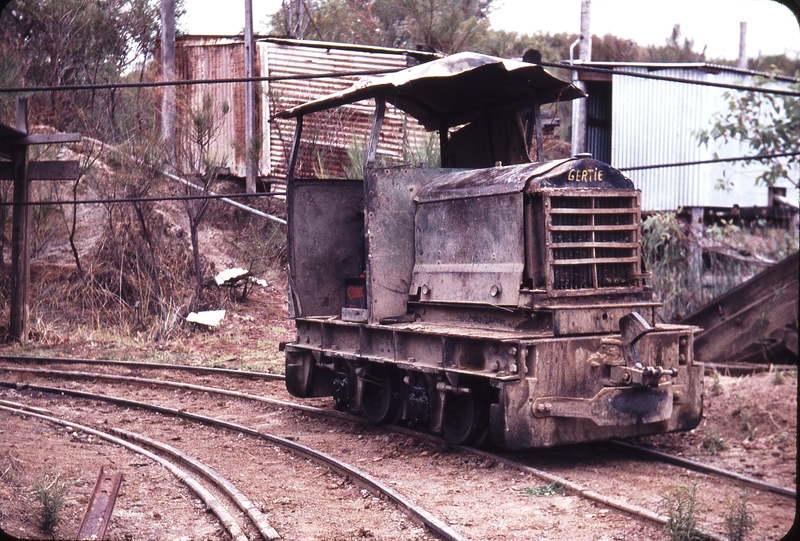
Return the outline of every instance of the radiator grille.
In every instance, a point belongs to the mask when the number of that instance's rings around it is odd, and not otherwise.
[[[639,231],[640,213],[638,192],[616,192],[611,192],[563,195],[554,193],[545,194],[547,250],[547,290],[553,295],[585,294],[595,292],[610,292],[615,289],[641,287],[640,260],[640,236]]]

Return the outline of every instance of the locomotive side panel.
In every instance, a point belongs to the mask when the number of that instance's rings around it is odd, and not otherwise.
[[[407,310],[408,293],[414,258],[414,215],[415,207],[413,199],[420,187],[442,175],[443,169],[399,168],[372,170],[367,173],[366,184],[366,218],[367,282],[368,321],[372,324],[379,323],[382,319],[405,314]]]
[[[472,199],[457,199],[418,204],[415,221],[416,249],[410,294],[423,301],[484,303],[517,306],[524,267],[524,242],[522,194],[515,193],[481,198],[479,205]]]

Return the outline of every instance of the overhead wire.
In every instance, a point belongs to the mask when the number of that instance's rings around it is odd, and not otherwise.
[[[0,201],[0,207],[17,205],[24,206],[102,204],[141,203],[198,200],[222,200],[236,205],[243,206],[230,198],[248,198],[269,197],[286,194],[282,192],[236,193],[217,194],[213,193],[202,195],[168,196],[140,197],[132,197],[101,199],[30,201],[23,203],[19,203]],[[787,157],[800,156],[800,151],[791,152],[722,158],[707,160],[692,161],[616,168],[620,171],[634,171],[674,167],[690,166],[730,162],[763,160]],[[286,226],[285,220],[268,215],[264,215],[262,216]],[[251,207],[244,207],[249,211],[256,210]]]
[[[397,72],[401,69],[380,69],[374,70],[344,71],[272,76],[219,78],[215,79],[201,79],[168,81],[100,83],[90,84],[46,86],[12,87],[0,87],[0,94],[90,90],[112,90],[130,88],[152,88],[170,86],[183,86],[256,82],[268,82],[298,80],[308,80],[341,77],[379,75]],[[800,90],[772,88],[761,85],[746,85],[700,80],[638,72],[613,68],[604,68],[579,64],[570,64],[566,62],[539,62],[542,66],[567,70],[634,77],[701,86],[707,86],[735,90],[800,97]],[[725,69],[729,67],[707,64],[707,69]],[[781,75],[780,79],[789,81],[795,79]],[[769,80],[770,74],[764,73],[763,77]]]
[[[782,95],[800,97],[800,90],[786,89],[779,89],[771,87],[746,85],[700,80],[638,72],[633,71],[582,65],[578,64],[541,62],[541,66],[563,69],[573,71],[578,71],[618,76],[624,76],[702,86],[721,88],[740,91]],[[708,64],[706,69],[725,69],[729,67]],[[762,74],[769,83],[770,74]],[[780,77],[782,79],[793,80],[793,78]]]
[[[202,79],[191,80],[93,84],[25,87],[0,87],[0,94],[66,91],[93,90],[222,84],[228,83],[267,82],[295,80],[306,80],[352,76],[380,75],[400,71],[395,69],[343,71],[307,74],[242,78]],[[644,73],[561,62],[540,62],[542,66],[561,69],[649,79],[701,86],[705,86],[752,92],[783,95],[800,97],[800,91],[760,86],[742,85],[658,75],[651,73]],[[104,204],[165,201],[199,199],[223,199],[234,197],[270,196],[275,193],[261,193],[257,194],[241,194],[181,196],[150,198],[132,198],[47,202],[29,202],[28,205],[60,204]],[[745,156],[707,160],[648,165],[620,168],[621,172],[672,167],[690,166],[726,162],[747,161],[798,156],[800,152],[787,152],[777,154]],[[708,69],[717,68],[724,70],[725,66],[716,66],[708,64]],[[0,202],[0,206],[7,206],[12,203]],[[781,77],[789,80],[793,79],[786,77]]]

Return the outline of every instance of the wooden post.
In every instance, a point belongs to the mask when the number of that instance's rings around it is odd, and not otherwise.
[[[29,199],[28,164],[28,145],[15,145],[13,149],[13,189],[12,234],[11,297],[9,337],[24,343],[28,341],[29,327],[30,272],[29,227],[30,215],[28,203]],[[27,134],[27,98],[19,97],[16,102],[16,130]]]
[[[697,288],[701,299],[703,292],[702,276],[703,272],[703,250],[699,243],[702,241],[704,230],[704,221],[705,207],[690,207],[691,218],[690,229],[692,236],[692,242],[689,249],[689,258],[688,265],[693,281]]]
[[[376,107],[369,139],[367,143],[365,154],[364,173],[365,179],[368,170],[373,168],[377,155],[377,150],[379,141],[379,137],[385,113],[385,101],[383,96],[375,96],[375,103]]]
[[[443,119],[440,123],[439,132],[440,160],[440,165],[442,168],[446,168],[450,166],[449,161],[449,141],[448,137],[449,131],[446,123]]]
[[[257,168],[256,158],[255,97],[255,87],[253,81],[249,80],[245,83],[245,136],[246,184],[246,193],[256,193]],[[252,0],[245,0],[244,50],[245,54],[245,77],[249,79],[254,78],[254,65],[255,61],[253,27]]]
[[[175,0],[161,0],[161,20],[162,24],[161,47],[162,81],[170,82],[175,80],[176,47],[175,40],[176,31],[175,22]],[[162,116],[161,121],[161,136],[165,151],[170,161],[175,157],[176,133],[176,86],[164,86],[163,91],[161,109]]]

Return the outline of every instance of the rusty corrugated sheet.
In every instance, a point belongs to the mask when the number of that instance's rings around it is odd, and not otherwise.
[[[255,49],[256,61],[255,76],[275,77],[317,75],[338,72],[404,69],[409,61],[409,52],[397,49],[373,48],[331,43],[324,44],[265,38],[257,40]],[[270,123],[270,116],[279,111],[349,87],[358,80],[358,76],[333,77],[263,82],[258,88],[256,123],[261,129],[263,140],[259,162],[259,176],[280,180],[285,179],[287,159],[295,128],[294,121],[282,120]],[[344,177],[349,153],[354,141],[364,141],[370,131],[373,108],[371,101],[344,107],[339,110],[310,115],[304,125],[304,146],[306,154],[300,163],[299,174],[313,174],[331,177]],[[206,93],[212,97],[216,133],[210,151],[216,158],[225,162],[234,176],[245,177],[245,108],[244,83],[220,83],[211,85],[193,85],[179,89],[179,107],[186,113],[201,109]],[[244,78],[244,50],[242,37],[183,36],[177,41],[176,62],[177,78],[186,80]],[[404,144],[408,138],[424,137],[424,132],[413,119],[407,121],[405,115],[390,106],[387,110],[381,137],[380,154],[391,161],[402,158]],[[227,114],[221,114],[224,106],[230,110]],[[410,53],[416,57],[425,53]]]
[[[178,108],[187,113],[200,110],[206,95],[211,96],[214,115],[214,135],[211,145],[210,152],[216,161],[223,162],[230,168],[231,174],[241,177],[246,176],[245,153],[245,87],[243,83],[220,83],[211,85],[193,85],[180,88]],[[244,53],[243,40],[239,37],[232,37],[184,36],[178,39],[176,50],[176,74],[178,79],[189,80],[244,78]],[[260,76],[256,67],[255,75]],[[223,109],[228,109],[228,113],[223,113]],[[255,115],[259,116],[258,107]]]
[[[372,100],[310,115],[304,120],[303,146],[305,150],[298,163],[298,174],[341,178],[346,174],[344,169],[349,162],[348,151],[355,141],[363,142],[369,134],[373,110]],[[265,40],[258,42],[261,72],[270,77],[298,76],[323,73],[402,69],[407,67],[407,57],[402,50],[376,51],[312,47]],[[358,80],[358,75],[326,78],[274,81],[264,85],[262,130],[269,143],[269,163],[262,163],[262,171],[270,177],[284,179],[296,121],[276,119],[270,125],[269,116],[319,97],[348,88]],[[404,140],[411,134],[412,138],[424,133],[412,118],[407,120],[403,113],[389,106],[383,124],[379,154],[391,160],[402,158]]]

